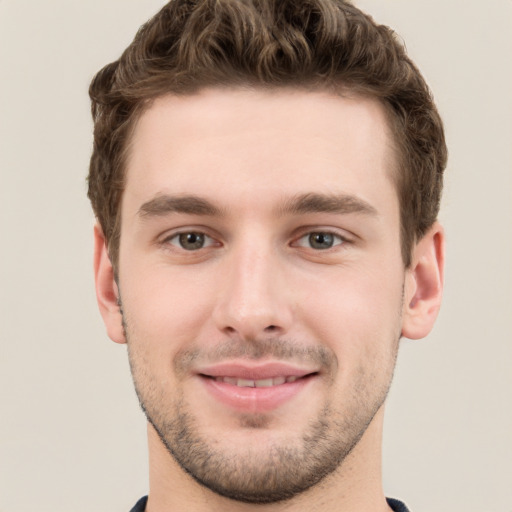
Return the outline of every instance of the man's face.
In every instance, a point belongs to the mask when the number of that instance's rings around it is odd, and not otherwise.
[[[384,111],[376,101],[299,91],[208,90],[192,96],[159,98],[136,125],[128,160],[126,187],[123,198],[118,281],[131,366],[138,396],[152,426],[177,463],[200,482],[221,495],[245,501],[276,501],[300,493],[337,469],[380,410],[390,385],[402,324],[404,277],[399,235],[399,205],[392,181],[393,153]]]

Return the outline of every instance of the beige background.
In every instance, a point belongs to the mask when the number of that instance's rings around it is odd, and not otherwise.
[[[164,2],[155,0],[0,0],[0,505],[0,512],[45,512],[128,511],[136,499],[147,491],[145,424],[133,393],[124,348],[107,340],[95,303],[91,268],[93,220],[84,190],[91,140],[87,86],[96,69],[117,57],[141,23]],[[385,439],[385,488],[388,495],[403,498],[415,512],[512,512],[512,97],[511,54],[512,0],[423,0],[361,0],[359,4],[400,33],[433,89],[446,124],[450,155],[441,220],[446,225],[449,250],[444,308],[434,332],[426,341],[404,342],[389,403]]]

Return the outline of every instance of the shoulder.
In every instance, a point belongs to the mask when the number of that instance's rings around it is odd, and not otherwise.
[[[387,498],[388,505],[391,507],[394,512],[409,512],[408,508],[400,501],[391,498]],[[131,510],[130,512],[144,512],[146,507],[147,499],[147,495],[139,500]]]
[[[409,510],[406,506],[405,504],[398,500],[391,498],[387,498],[388,505],[389,505],[394,512],[409,512]]]
[[[139,500],[131,510],[130,512],[144,512],[145,510],[148,497],[146,496]]]

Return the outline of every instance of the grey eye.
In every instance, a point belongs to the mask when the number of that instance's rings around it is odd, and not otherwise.
[[[341,236],[334,233],[328,232],[310,232],[297,240],[294,245],[301,247],[310,248],[317,250],[325,250],[330,249],[336,246],[342,245],[345,241]]]
[[[187,233],[182,233],[173,238],[177,238],[180,246],[182,248],[189,251],[197,250],[203,248],[205,244],[205,235],[202,233],[192,232]]]
[[[333,234],[329,233],[323,233],[313,233],[309,234],[308,239],[309,244],[312,248],[321,250],[323,249],[327,249],[331,248],[334,244],[335,238]]]
[[[193,252],[210,247],[219,246],[218,242],[216,240],[204,233],[199,231],[184,231],[170,236],[163,241],[163,243],[173,246],[177,250]]]

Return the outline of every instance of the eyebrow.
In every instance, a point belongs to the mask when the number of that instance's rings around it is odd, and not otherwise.
[[[342,194],[333,194],[306,193],[287,199],[284,204],[279,209],[282,214],[328,213],[341,214],[359,213],[374,216],[378,215],[377,210],[371,205],[365,201],[355,196]]]
[[[138,212],[141,217],[155,217],[164,216],[170,213],[178,213],[205,216],[211,216],[220,215],[221,211],[215,206],[204,198],[192,195],[159,195],[146,202],[140,207]]]
[[[374,216],[378,213],[374,207],[365,201],[353,195],[335,194],[305,193],[285,200],[283,205],[278,208],[278,212],[282,215],[293,214],[297,215],[311,213],[327,213],[342,214],[359,213]],[[194,195],[173,195],[161,194],[146,202],[140,207],[138,212],[141,217],[159,217],[174,213],[204,216],[222,216],[222,211],[208,200]]]

